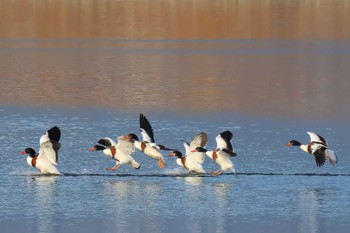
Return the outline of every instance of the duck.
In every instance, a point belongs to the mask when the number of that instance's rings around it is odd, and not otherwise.
[[[326,140],[321,136],[315,133],[308,131],[307,134],[308,134],[310,138],[310,142],[307,144],[303,144],[296,140],[292,140],[288,142],[285,146],[291,147],[292,146],[297,146],[301,148],[301,150],[314,156],[315,161],[317,167],[322,167],[327,159],[330,162],[333,167],[335,165],[334,164],[338,162],[338,159],[336,153],[328,148],[328,144]]]
[[[177,157],[176,162],[179,166],[184,168],[188,170],[189,174],[191,172],[195,173],[204,174],[206,173],[202,166],[202,164],[200,163],[194,158],[190,156],[186,156],[182,154],[183,153],[177,150],[173,150],[168,156],[172,157],[175,156]]]
[[[143,141],[139,141],[139,139],[137,135],[133,133],[129,133],[129,134],[124,136],[124,139],[134,143],[136,149],[137,149],[142,152],[146,155],[153,159],[157,160],[157,163],[160,169],[164,169],[166,165],[164,158],[160,150],[173,150],[162,145],[158,144],[155,143],[153,129],[149,121],[145,115],[141,113],[139,117],[139,121],[140,129]]]
[[[194,150],[198,147],[205,148],[208,142],[208,137],[206,133],[205,132],[201,132],[197,135],[189,142],[182,140],[185,150],[186,156],[191,157],[192,157],[198,162],[202,164],[204,163],[206,155],[205,156],[205,152],[200,151],[196,151]]]
[[[135,150],[134,145],[127,140],[124,139],[124,136],[120,136],[116,139],[118,139],[118,143],[117,143],[112,139],[108,137],[101,138],[95,146],[90,148],[89,151],[101,151],[106,155],[110,157],[116,161],[116,163],[113,167],[109,168],[105,168],[107,169],[105,170],[114,171],[124,164],[128,164],[133,168],[138,170],[141,166],[131,155]]]
[[[229,170],[236,175],[237,175],[235,167],[230,158],[232,157],[236,157],[237,155],[234,150],[230,141],[232,140],[233,134],[230,130],[226,130],[217,135],[215,139],[216,139],[217,146],[215,150],[208,150],[202,147],[198,147],[193,150],[193,152],[200,152],[204,153],[210,158],[215,161],[219,166],[220,164],[220,170],[216,171],[212,171],[210,172],[211,174],[216,176],[221,175],[224,171]]]
[[[27,153],[27,161],[28,165],[37,169],[43,174],[55,175],[59,175],[61,174],[57,168],[58,158],[58,151],[62,145],[59,141],[61,137],[61,132],[59,126],[54,126],[44,133],[40,138],[40,148],[38,153],[31,147],[26,148],[19,154],[26,155]]]

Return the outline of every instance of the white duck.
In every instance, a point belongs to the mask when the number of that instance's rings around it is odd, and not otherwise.
[[[324,138],[317,134],[312,132],[307,132],[310,138],[310,142],[309,143],[305,145],[296,140],[292,140],[287,143],[286,146],[298,146],[304,151],[314,156],[314,157],[317,167],[322,167],[327,159],[334,167],[334,164],[338,162],[338,159],[336,153],[332,150],[328,149],[328,144]]]
[[[136,134],[131,133],[125,136],[125,139],[130,141],[130,142],[134,143],[136,149],[140,150],[141,151],[148,156],[152,158],[157,160],[158,166],[162,169],[166,166],[165,161],[162,154],[161,155],[160,150],[173,150],[165,147],[165,146],[157,144],[155,142],[153,130],[151,125],[147,118],[141,113],[139,118],[139,122],[141,133],[143,140],[144,141],[139,141],[139,139]]]
[[[59,142],[61,136],[61,132],[59,127],[55,126],[50,129],[44,134],[40,137],[40,148],[39,153],[36,153],[34,149],[29,147],[22,151],[21,154],[28,154],[27,162],[30,166],[34,167],[39,170],[43,174],[50,174],[59,175],[60,173],[57,168],[58,156],[58,150],[60,149],[61,145]]]
[[[236,171],[234,165],[230,159],[231,157],[235,157],[236,155],[232,146],[231,142],[230,142],[233,136],[232,132],[228,130],[221,133],[216,137],[217,147],[215,150],[208,150],[204,148],[200,147],[198,147],[194,150],[192,151],[201,152],[205,152],[207,156],[214,160],[219,166],[220,164],[221,169],[217,171],[211,171],[211,174],[216,176],[222,174],[225,170],[229,170],[232,171],[236,176]]]
[[[168,156],[173,157],[171,156],[175,156],[177,157],[176,161],[178,165],[188,170],[188,172],[200,173],[202,174],[206,173],[201,164],[197,160],[192,157],[187,156],[183,156],[183,155],[180,151],[176,150],[173,150]]]
[[[119,136],[121,137],[118,137],[118,143],[117,143],[109,137],[105,137],[99,140],[97,144],[93,147],[88,150],[93,151],[98,151],[102,150],[104,154],[110,157],[115,160],[116,160],[116,165],[110,168],[106,168],[106,170],[110,170],[113,171],[119,168],[121,165],[125,164],[129,164],[135,169],[139,169],[141,165],[137,162],[135,160],[131,155],[135,150],[133,144],[127,140],[125,140],[123,136]]]

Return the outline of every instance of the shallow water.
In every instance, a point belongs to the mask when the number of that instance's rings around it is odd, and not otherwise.
[[[1,232],[166,232],[321,232],[348,232],[350,181],[349,143],[348,139],[350,110],[349,88],[350,58],[349,2],[344,0],[332,1],[287,1],[283,0],[241,1],[108,1],[29,1],[21,2],[3,0],[0,9],[0,143],[0,226]],[[228,129],[234,132],[233,145],[238,155],[233,161],[238,172],[237,176],[227,173],[219,177],[189,175],[175,164],[175,159],[166,156],[167,167],[161,171],[155,162],[138,152],[134,157],[142,166],[139,171],[125,165],[113,173],[104,169],[114,165],[114,161],[100,153],[92,153],[87,150],[101,137],[108,136],[113,138],[130,132],[139,133],[138,116],[140,112],[145,113],[153,126],[158,143],[183,150],[180,139],[189,140],[203,130],[209,134],[208,148],[215,147],[215,135]],[[26,164],[26,158],[18,153],[28,146],[38,149],[39,137],[48,129],[57,124],[62,131],[59,165],[62,176],[43,176]],[[315,131],[327,139],[331,148],[338,153],[339,163],[333,167],[328,162],[321,168],[317,168],[313,158],[299,149],[283,146],[293,138],[305,143],[309,141],[306,131]],[[219,169],[215,163],[207,159],[204,165],[206,171]]]
[[[180,139],[189,140],[200,131],[206,131],[209,136],[208,148],[215,147],[214,137],[221,131],[229,129],[234,132],[233,145],[238,155],[233,161],[238,172],[237,176],[227,173],[218,177],[207,175],[198,177],[191,175],[177,166],[174,158],[165,156],[167,167],[161,171],[155,162],[138,152],[134,157],[142,166],[140,170],[134,170],[126,164],[113,173],[104,169],[115,164],[112,160],[100,153],[94,153],[87,151],[100,137],[107,136],[113,137],[130,132],[138,132],[138,114],[108,111],[101,109],[6,107],[1,108],[1,124],[2,155],[0,159],[1,168],[0,226],[8,232],[63,232],[84,231],[88,232],[121,230],[125,231],[182,232],[229,232],[235,229],[252,232],[268,231],[277,232],[348,232],[349,194],[350,165],[347,159],[348,146],[346,136],[347,130],[340,124],[326,125],[310,121],[273,120],[253,117],[231,113],[224,117],[214,117],[199,119],[194,116],[173,115],[146,113],[154,128],[156,140],[168,146],[183,149]],[[40,176],[35,169],[28,167],[23,156],[19,155],[20,150],[28,146],[37,148],[40,135],[50,126],[58,124],[62,131],[62,147],[60,151],[59,166],[62,176]],[[333,167],[327,162],[323,168],[317,168],[312,157],[296,148],[288,148],[283,146],[291,137],[306,142],[310,139],[304,131],[306,125],[317,130],[322,135],[328,139],[331,146],[338,154],[340,162]],[[207,159],[203,167],[208,171],[218,169],[215,163]]]

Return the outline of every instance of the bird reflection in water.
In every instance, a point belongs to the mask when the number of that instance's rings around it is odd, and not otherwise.
[[[29,215],[36,218],[38,228],[38,232],[54,232],[54,211],[53,213],[56,186],[59,176],[51,175],[35,175],[28,177],[28,185],[31,190],[32,188],[33,197],[31,197],[35,199],[36,205],[37,210],[28,212]]]
[[[300,232],[311,232],[309,233],[326,232],[325,225],[325,220],[320,213],[324,210],[325,206],[325,202],[327,198],[328,194],[327,195],[327,190],[318,188],[314,189],[303,190],[300,194],[300,207],[301,209]]]
[[[184,180],[187,182],[185,183],[191,185],[195,186],[198,186],[202,184],[203,182],[204,177],[203,179],[203,177],[195,176],[186,176],[188,177],[184,177]]]
[[[119,230],[122,232],[129,232],[133,231],[142,232],[162,232],[161,223],[157,217],[162,215],[162,211],[160,201],[161,186],[156,182],[141,183],[135,180],[114,180],[104,182],[104,196],[108,199],[107,202],[111,205],[109,209],[112,213],[109,214],[119,221],[111,221],[105,222],[106,225],[115,224],[110,228]],[[134,216],[142,216],[141,218]]]

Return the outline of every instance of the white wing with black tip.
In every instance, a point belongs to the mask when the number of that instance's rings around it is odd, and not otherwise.
[[[54,141],[59,142],[61,136],[61,132],[59,128],[60,127],[55,126],[53,127],[47,131],[41,136],[40,141],[40,145],[45,142],[50,141]]]
[[[310,138],[310,142],[314,142],[324,144],[326,146],[328,146],[328,144],[325,139],[321,136],[315,133],[311,132],[307,132],[307,134],[308,134]]]
[[[224,149],[230,150],[233,151],[233,150],[230,140],[231,142],[231,138],[232,140],[233,135],[231,131],[227,130],[219,134],[216,138],[217,145],[217,149],[223,150]]]
[[[59,142],[61,136],[61,132],[59,128],[60,127],[54,126],[41,136],[40,140],[40,144],[39,157],[47,160],[51,163],[57,165],[58,159],[58,150],[60,149],[61,145]]]
[[[143,141],[151,143],[155,143],[153,130],[151,125],[147,118],[141,112],[139,119],[140,128],[142,137],[143,137]]]

